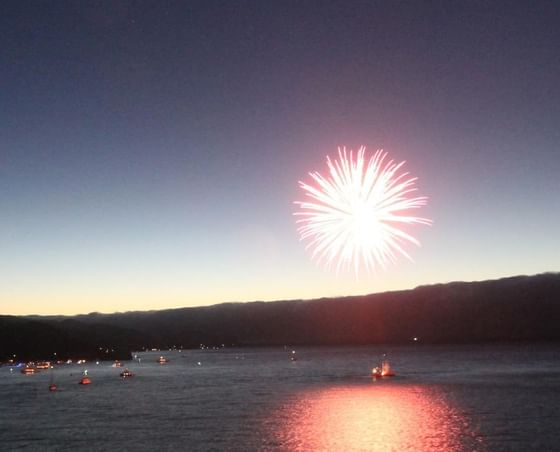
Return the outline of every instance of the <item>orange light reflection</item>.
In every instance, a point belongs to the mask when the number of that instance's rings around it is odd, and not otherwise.
[[[481,444],[476,444],[476,435],[469,431],[469,426],[465,419],[433,390],[419,386],[388,385],[377,384],[373,386],[360,386],[340,387],[300,394],[294,400],[283,407],[275,418],[281,421],[282,426],[276,429],[276,444],[287,450],[310,450],[331,451],[354,450],[381,451],[391,450],[398,451],[412,450],[416,451],[441,450],[450,451],[463,450],[466,445],[471,451],[480,449]]]

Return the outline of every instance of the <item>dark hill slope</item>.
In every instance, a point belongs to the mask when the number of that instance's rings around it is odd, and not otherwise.
[[[94,359],[128,359],[130,355],[130,350],[136,347],[140,333],[109,325],[90,323],[83,323],[70,318],[58,320],[34,319],[11,316],[0,316],[0,362],[13,358],[17,361],[46,360],[75,358]]]
[[[560,340],[560,274],[549,273],[529,277],[525,276],[478,282],[462,282],[424,286],[411,290],[342,298],[301,301],[291,301],[240,303],[229,303],[208,307],[190,308],[148,312],[136,312],[105,315],[99,314],[77,317],[78,321],[101,323],[144,333],[154,343],[143,345],[162,347],[177,345],[192,347],[201,344],[273,345],[294,344],[366,344],[411,342],[412,337],[419,337],[423,343],[468,343],[494,341],[543,340]]]
[[[534,276],[523,276],[480,282],[459,282],[418,287],[412,290],[375,294],[363,296],[302,301],[298,300],[273,302],[227,303],[208,307],[188,308],[158,311],[83,315],[71,317],[0,317],[0,360],[10,357],[12,353],[32,358],[50,358],[55,350],[61,355],[113,358],[109,355],[99,356],[99,349],[113,349],[116,356],[128,355],[131,350],[155,347],[197,347],[201,344],[212,345],[226,344],[231,345],[327,345],[408,343],[416,336],[423,343],[471,343],[505,341],[560,341],[560,273],[548,273]]]

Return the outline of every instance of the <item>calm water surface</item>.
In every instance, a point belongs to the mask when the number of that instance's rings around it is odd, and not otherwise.
[[[226,349],[215,351],[165,352],[170,361],[166,366],[155,363],[159,353],[140,353],[141,362],[126,363],[137,376],[126,380],[119,378],[120,369],[111,367],[109,363],[58,366],[53,372],[60,391],[53,393],[48,392],[49,372],[25,376],[6,367],[0,368],[0,450],[240,450],[330,451],[365,450],[426,451],[430,450],[465,451],[560,450],[560,346],[537,345],[455,347],[393,347],[388,350],[370,347],[338,348],[297,348],[297,362],[290,361],[291,349]],[[368,375],[383,351],[388,351],[398,377],[374,382]],[[81,373],[86,367],[93,382],[90,386],[77,385]]]

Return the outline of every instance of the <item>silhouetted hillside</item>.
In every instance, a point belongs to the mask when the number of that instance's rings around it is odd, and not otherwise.
[[[548,273],[534,276],[523,276],[480,282],[461,282],[423,286],[411,290],[350,297],[302,301],[298,300],[271,302],[229,303],[212,306],[158,311],[109,314],[93,314],[71,317],[0,318],[0,331],[4,330],[2,322],[10,318],[10,333],[2,332],[2,355],[7,356],[14,347],[29,352],[64,347],[66,338],[78,338],[88,346],[106,347],[118,350],[129,350],[156,347],[197,347],[201,344],[210,345],[326,345],[408,343],[416,336],[423,343],[471,343],[505,341],[560,341],[560,273]],[[41,334],[42,341],[29,340]],[[79,341],[72,345],[72,350],[79,346]]]
[[[69,358],[98,359],[129,359],[131,350],[139,339],[131,340],[132,335],[139,335],[139,332],[131,332],[108,325],[89,323],[82,323],[70,318],[60,320],[32,319],[23,317],[7,316],[0,316],[0,362],[13,358],[18,361],[41,360],[65,360]]]

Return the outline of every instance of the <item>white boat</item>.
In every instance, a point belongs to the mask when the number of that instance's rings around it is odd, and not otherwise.
[[[387,358],[386,354],[384,354],[380,366],[374,367],[372,370],[372,375],[374,378],[393,377],[397,375],[392,368]]]

